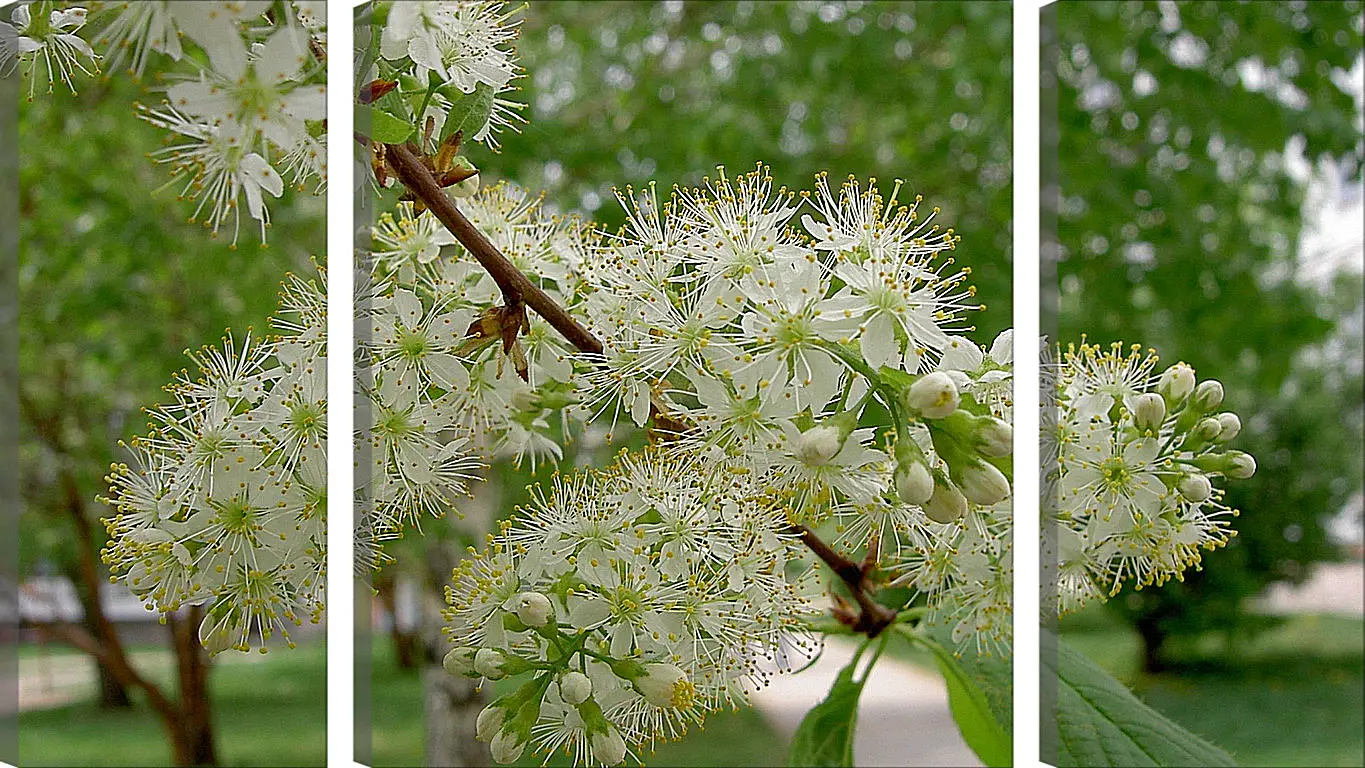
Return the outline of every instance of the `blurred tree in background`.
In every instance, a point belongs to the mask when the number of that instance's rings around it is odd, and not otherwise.
[[[309,256],[321,254],[325,240],[325,205],[307,195],[272,208],[271,247],[263,251],[253,243],[238,250],[185,218],[189,209],[175,197],[183,182],[167,184],[168,172],[145,155],[159,148],[164,132],[135,117],[133,102],[159,98],[125,77],[86,85],[78,97],[59,93],[24,104],[20,110],[19,326],[20,360],[21,570],[28,575],[61,575],[73,582],[85,615],[84,627],[56,622],[42,630],[91,654],[99,664],[104,702],[113,706],[129,702],[128,688],[139,689],[169,728],[178,761],[195,760],[194,749],[212,749],[209,728],[206,674],[195,609],[171,620],[168,636],[181,660],[180,692],[165,691],[130,665],[124,645],[97,596],[108,575],[98,556],[107,536],[99,519],[111,511],[94,499],[108,489],[103,479],[111,463],[125,459],[116,444],[146,430],[140,409],[162,400],[161,387],[190,364],[183,351],[217,344],[229,325],[238,336],[251,327],[263,334],[286,271],[312,272]]]
[[[1059,7],[1059,129],[1060,342],[1138,342],[1156,349],[1165,365],[1182,360],[1226,385],[1228,406],[1243,416],[1244,429],[1233,445],[1256,456],[1260,470],[1252,480],[1234,484],[1226,503],[1243,511],[1229,546],[1206,555],[1205,568],[1180,583],[1128,593],[1109,603],[1134,623],[1144,639],[1146,668],[1160,668],[1167,639],[1221,628],[1231,638],[1263,622],[1245,610],[1246,601],[1275,581],[1302,581],[1314,562],[1337,557],[1324,524],[1361,490],[1362,399],[1359,272],[1348,270],[1323,280],[1323,259],[1359,262],[1358,248],[1311,254],[1303,243],[1310,176],[1329,187],[1359,187],[1362,169],[1360,86],[1362,21],[1360,2],[1234,3],[1072,3]]]
[[[986,342],[1011,323],[1011,10],[1008,3],[720,2],[531,2],[518,46],[528,76],[519,81],[529,123],[519,135],[505,134],[502,156],[485,160],[486,180],[505,178],[547,193],[547,203],[563,211],[576,211],[614,229],[625,221],[610,187],[695,185],[721,165],[736,176],[761,161],[772,166],[775,183],[797,190],[812,188],[815,173],[827,170],[835,183],[848,175],[875,176],[886,194],[896,178],[905,180],[902,201],[923,193],[926,206],[940,206],[942,224],[962,235],[958,258],[973,269],[973,280],[989,309],[976,318]]]

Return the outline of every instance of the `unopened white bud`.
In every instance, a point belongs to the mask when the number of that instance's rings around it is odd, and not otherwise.
[[[518,760],[522,754],[525,744],[519,733],[504,729],[493,738],[490,744],[490,753],[494,761],[500,764],[509,764]]]
[[[476,718],[476,740],[484,742],[490,742],[503,726],[506,710],[502,707],[494,704],[484,708]]]
[[[506,661],[506,656],[495,649],[484,648],[477,651],[474,660],[474,667],[477,672],[490,680],[497,680],[504,677],[503,665]]]
[[[978,461],[966,467],[962,474],[962,491],[964,496],[973,503],[984,506],[990,506],[998,503],[1009,497],[1010,491],[1009,481],[999,469],[987,462]]]
[[[995,418],[987,418],[977,432],[979,451],[982,455],[993,458],[998,458],[1011,455],[1013,447],[1013,432],[1012,427],[1008,422]]]
[[[468,647],[455,647],[444,656],[442,663],[443,669],[449,674],[456,676],[465,676],[475,671],[474,660],[476,649]]]
[[[1248,479],[1255,474],[1257,467],[1255,460],[1251,455],[1238,451],[1233,451],[1228,453],[1229,467],[1226,473],[1229,477],[1237,479]]]
[[[581,672],[571,671],[562,676],[559,680],[560,695],[566,703],[576,706],[587,700],[592,695],[592,686],[591,679]]]
[[[921,505],[927,502],[933,494],[935,485],[932,474],[922,461],[904,461],[897,466],[894,476],[897,494],[903,503],[914,505]]]
[[[905,399],[906,404],[911,410],[928,419],[938,419],[946,417],[955,411],[960,401],[958,390],[951,376],[943,372],[933,372],[917,380],[909,387]]]
[[[645,673],[633,680],[633,685],[645,700],[657,707],[666,707],[686,709],[692,706],[696,698],[696,691],[683,670],[674,665],[653,663],[644,665]]]
[[[1210,379],[1200,383],[1194,392],[1193,401],[1194,406],[1202,412],[1210,412],[1217,408],[1222,402],[1224,398],[1224,390],[1222,385],[1219,381]]]
[[[1191,431],[1191,434],[1195,439],[1203,441],[1211,441],[1217,438],[1221,432],[1222,427],[1217,418],[1208,417],[1200,420]]]
[[[620,763],[624,760],[626,752],[626,746],[619,732],[616,728],[609,726],[606,732],[592,732],[591,743],[593,755],[598,761],[605,765],[615,765]]]
[[[515,410],[522,411],[530,411],[539,409],[540,400],[539,395],[535,390],[528,387],[520,387],[515,389],[511,394],[510,403]]]
[[[1164,370],[1158,381],[1157,390],[1169,405],[1175,405],[1181,402],[1193,392],[1196,382],[1195,372],[1193,368],[1184,363],[1178,363]]]
[[[837,427],[829,425],[822,425],[807,430],[800,435],[794,447],[794,455],[807,466],[815,466],[824,465],[837,454],[843,448],[843,436]]]
[[[1133,406],[1133,415],[1134,423],[1142,431],[1159,429],[1167,413],[1165,400],[1160,394],[1146,393],[1136,397]]]
[[[529,627],[544,627],[554,615],[553,605],[546,595],[536,592],[523,592],[517,596],[515,612],[519,619]]]
[[[1223,412],[1216,417],[1221,426],[1221,430],[1217,439],[1221,442],[1226,442],[1232,440],[1239,434],[1242,427],[1240,419],[1236,414],[1229,412]]]
[[[1181,478],[1178,484],[1179,493],[1186,499],[1192,502],[1201,502],[1209,498],[1212,492],[1212,486],[1208,478],[1201,474],[1190,474]]]
[[[952,522],[964,516],[968,510],[968,502],[964,494],[950,483],[935,483],[933,494],[927,503],[922,506],[926,515],[936,522],[945,523]]]
[[[475,174],[455,184],[448,188],[452,196],[458,199],[466,199],[474,196],[479,191],[481,183],[479,173]]]

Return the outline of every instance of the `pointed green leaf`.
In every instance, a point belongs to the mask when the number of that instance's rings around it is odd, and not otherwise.
[[[414,127],[409,123],[380,110],[367,107],[357,107],[355,114],[355,125],[358,132],[368,135],[372,140],[380,143],[393,144],[404,142],[414,133]]]
[[[858,701],[866,681],[866,672],[862,679],[855,679],[856,668],[862,653],[854,657],[839,674],[825,699],[809,711],[794,734],[788,756],[788,768],[849,767],[853,765],[853,743],[856,726]]]
[[[1122,684],[1081,653],[1062,642],[1053,634],[1044,631],[1041,637],[1043,670],[1055,673],[1057,678],[1056,745],[1056,764],[1063,767],[1080,766],[1099,768],[1110,766],[1236,766],[1235,762],[1227,753],[1186,730],[1143,703]],[[1055,654],[1049,652],[1050,646],[1056,648]]]
[[[466,94],[459,91],[452,86],[441,89],[441,93],[451,100],[451,106],[441,130],[441,139],[443,140],[457,131],[463,131],[464,141],[469,142],[487,123],[493,110],[494,92],[490,86],[480,83],[472,93]]]
[[[1006,727],[998,720],[985,691],[978,683],[977,676],[969,674],[963,664],[945,646],[923,634],[914,634],[907,630],[907,634],[914,641],[931,650],[947,685],[950,709],[965,742],[987,766],[1008,766],[1012,764],[1012,740]]]

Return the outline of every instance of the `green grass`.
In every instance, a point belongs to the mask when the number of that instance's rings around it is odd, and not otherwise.
[[[1235,648],[1232,659],[1221,653],[1219,638],[1204,638],[1182,649],[1181,660],[1168,674],[1144,675],[1139,671],[1139,639],[1104,610],[1092,610],[1062,622],[1064,639],[1130,686],[1150,706],[1221,747],[1244,766],[1360,766],[1365,763],[1365,669],[1365,622],[1359,619],[1313,615],[1296,616]]]
[[[218,663],[211,672],[210,684],[219,758],[223,766],[323,766],[326,748],[326,656],[323,644],[309,644],[291,652],[273,652],[260,660]],[[52,709],[22,712],[19,717],[19,740],[21,763],[26,766],[64,765],[99,766],[128,765],[170,765],[171,752],[161,720],[144,704],[127,711],[104,711],[94,702],[87,701]]]
[[[753,708],[747,708],[736,712],[723,712],[707,716],[704,729],[695,729],[678,742],[657,745],[656,752],[642,756],[646,764],[656,766],[771,766],[785,764],[787,743]],[[387,641],[380,640],[375,643],[373,683],[373,765],[379,768],[423,765],[423,702],[418,674],[397,670]],[[528,753],[516,764],[525,767],[539,766],[545,757]],[[550,766],[570,766],[571,762],[561,752],[550,759]]]

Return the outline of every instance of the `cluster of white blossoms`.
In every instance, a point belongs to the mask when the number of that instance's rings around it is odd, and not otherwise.
[[[321,617],[325,592],[326,468],[326,325],[325,274],[307,280],[291,275],[284,287],[272,337],[224,339],[221,349],[207,348],[191,356],[201,369],[197,380],[182,376],[166,389],[172,401],[149,411],[151,432],[126,446],[133,463],[114,465],[108,478],[113,516],[105,521],[110,538],[103,555],[115,578],[124,581],[149,609],[168,614],[190,604],[207,607],[199,632],[201,642],[211,651],[265,649],[276,632],[292,647],[289,628]]]
[[[1044,371],[1052,377],[1051,396],[1043,411],[1043,510],[1045,563],[1055,569],[1056,606],[1044,606],[1045,611],[1069,612],[1092,600],[1108,598],[1131,581],[1139,588],[1176,579],[1200,562],[1201,550],[1219,547],[1235,534],[1229,523],[1239,513],[1223,503],[1224,491],[1215,482],[1251,478],[1257,466],[1249,454],[1226,447],[1242,430],[1235,413],[1220,411],[1225,391],[1218,380],[1198,381],[1192,367],[1180,362],[1155,375],[1156,355],[1117,343],[1106,347],[1086,344],[1066,349],[1056,364],[1044,364]]]
[[[402,301],[407,324],[374,319],[365,359],[377,380],[412,378],[424,421],[425,447],[428,460],[472,454],[555,458],[576,424],[600,423],[649,429],[657,445],[610,468],[560,480],[457,568],[448,596],[451,673],[493,680],[527,673],[526,683],[485,710],[477,730],[500,762],[565,748],[580,763],[615,765],[656,740],[675,737],[710,710],[739,703],[790,657],[812,653],[811,621],[828,607],[802,531],[828,531],[843,552],[879,561],[878,583],[903,583],[928,600],[929,620],[949,623],[960,646],[1008,654],[1011,592],[1012,331],[1005,331],[986,350],[964,336],[972,293],[946,254],[957,240],[876,189],[850,180],[836,197],[820,176],[810,213],[805,198],[772,191],[765,168],[732,181],[723,175],[660,206],[652,194],[622,197],[630,222],[615,235],[539,215],[538,201],[505,184],[454,202],[497,248],[605,344],[602,355],[578,353],[537,318],[526,335],[507,341],[499,287],[431,215],[405,203],[376,226],[371,318],[389,317]],[[375,517],[411,523],[436,510],[408,503]],[[375,459],[372,482],[401,483],[399,466]]]
[[[0,22],[0,74],[18,62],[29,81],[30,100],[39,81],[62,82],[74,93],[76,73],[96,75],[101,59],[111,73],[141,78],[157,56],[169,60],[174,68],[156,73],[165,97],[158,106],[135,105],[141,118],[171,133],[167,145],[152,156],[172,167],[172,185],[179,184],[179,197],[194,204],[191,221],[200,221],[216,235],[230,225],[234,246],[239,235],[243,199],[249,216],[259,224],[263,245],[270,220],[266,197],[280,198],[287,181],[298,189],[323,194],[326,180],[325,47],[325,2],[314,0],[273,3],[263,0],[205,0],[197,3],[154,0],[91,4],[91,8],[44,1],[15,6],[9,23]]]
[[[561,458],[568,414],[575,401],[572,349],[542,322],[531,325],[530,333],[507,344],[503,327],[519,320],[499,312],[500,291],[491,278],[427,210],[417,215],[412,203],[400,202],[395,214],[384,212],[372,232],[371,275],[357,295],[357,383],[368,413],[357,419],[358,491],[361,514],[355,540],[374,555],[357,561],[358,574],[378,567],[385,560],[378,544],[421,524],[423,518],[444,516],[467,491],[486,459],[505,458],[533,465]],[[575,283],[566,261],[584,236],[578,221],[546,215],[538,198],[504,182],[457,201],[458,207],[500,250],[555,299],[570,301]]]
[[[966,337],[965,312],[979,308],[962,270],[947,255],[958,238],[919,213],[919,198],[907,206],[897,202],[898,183],[889,198],[851,178],[834,194],[822,174],[812,195],[773,191],[768,171],[763,166],[732,181],[722,169],[700,189],[678,190],[661,205],[654,190],[621,196],[629,218],[623,231],[588,247],[580,268],[584,284],[581,315],[607,346],[600,368],[585,376],[584,408],[590,417],[628,418],[639,425],[662,414],[676,435],[676,450],[706,456],[711,465],[748,473],[787,496],[786,516],[810,527],[833,521],[839,542],[852,551],[872,551],[894,578],[928,596],[934,619],[950,620],[961,643],[973,642],[983,651],[1008,652],[1010,633],[1010,492],[1012,331],[1005,331],[986,351]]]
[[[747,704],[749,692],[764,683],[770,671],[805,662],[819,646],[803,627],[816,613],[811,580],[787,576],[802,550],[793,532],[783,533],[783,501],[752,476],[709,472],[700,459],[671,452],[624,456],[616,467],[561,480],[491,538],[485,551],[461,562],[447,591],[450,649],[443,662],[450,674],[493,680],[527,673],[526,683],[492,702],[477,718],[477,738],[490,742],[493,759],[501,763],[516,761],[527,747],[546,755],[562,749],[580,764],[616,765],[660,739],[675,739],[713,710]]]

